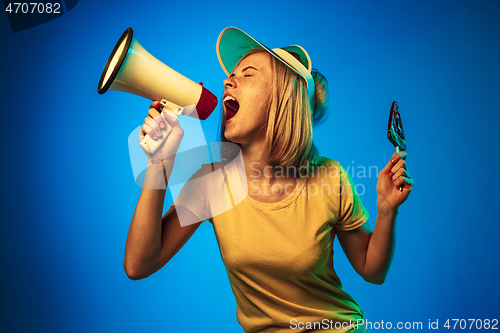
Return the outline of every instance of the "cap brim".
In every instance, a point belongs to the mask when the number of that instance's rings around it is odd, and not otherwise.
[[[217,43],[217,55],[220,63],[225,73],[229,76],[243,56],[250,51],[254,49],[264,49],[268,50],[269,49],[244,32],[234,27],[229,27],[224,29],[219,36]]]

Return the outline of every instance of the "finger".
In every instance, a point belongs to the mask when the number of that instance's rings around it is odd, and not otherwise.
[[[382,174],[394,173],[392,170],[395,165],[401,160],[403,155],[404,155],[404,158],[402,159],[406,159],[406,153],[394,153],[391,158],[389,162],[380,172]]]
[[[394,153],[389,161],[386,165],[381,171],[380,169],[380,173],[390,173],[392,168],[397,161],[399,161],[399,155],[396,153]]]
[[[153,119],[155,120],[155,121],[161,129],[163,129],[167,126],[166,125],[163,118],[159,115],[161,115],[161,111],[157,111],[159,110],[155,108],[150,108],[148,112],[149,116]]]
[[[162,135],[161,129],[160,128],[158,124],[159,120],[157,118],[162,118],[160,115],[156,118],[154,119],[150,119],[146,121],[146,125],[148,125],[155,133],[156,137],[161,137]]]
[[[395,174],[399,169],[406,169],[406,162],[402,159],[401,159],[392,167],[391,172],[391,173]]]
[[[161,129],[163,129],[167,126],[166,125],[163,118],[157,118],[161,113],[162,112],[161,103],[158,101],[153,101],[148,112],[149,116],[157,121],[158,124]]]
[[[148,111],[148,113],[149,117],[153,119],[154,118],[158,116],[159,116],[161,111],[159,111],[155,108],[150,108]]]
[[[409,178],[401,176],[402,177],[398,177],[398,178],[394,183],[395,187],[399,188],[402,187],[406,188],[411,189],[414,187],[414,184],[411,178]]]
[[[402,168],[398,170],[397,171],[392,177],[392,178],[394,182],[400,177],[407,177],[406,170]]]
[[[157,137],[156,132],[150,127],[148,123],[144,124],[143,124],[141,128],[143,132],[147,135],[149,135],[152,139],[156,139]]]
[[[157,135],[156,136],[156,131],[151,128],[152,127],[148,125],[148,123],[150,124],[152,120],[152,118],[151,117],[147,117],[144,119],[144,123],[141,129],[144,135],[149,135],[151,138],[156,139]]]
[[[139,137],[140,141],[143,141],[145,137],[145,135],[142,129],[142,126],[141,129],[139,132]]]
[[[150,104],[150,108],[154,108],[158,110],[156,111],[161,111],[161,103],[158,101],[153,101],[151,105]]]

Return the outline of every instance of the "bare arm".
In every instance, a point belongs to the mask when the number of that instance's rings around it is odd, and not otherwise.
[[[378,198],[377,199],[377,217],[373,233],[369,226],[365,224],[351,231],[337,231],[337,235],[340,243],[348,259],[353,267],[366,281],[377,284],[382,284],[385,280],[391,264],[394,252],[396,240],[395,234],[396,230],[396,223],[399,207],[407,198],[413,186],[413,180],[406,168],[405,159],[407,155],[395,154],[385,168],[380,171],[377,187]],[[403,187],[401,192],[399,187]]]
[[[395,233],[395,228],[397,212],[386,215],[382,213],[378,210],[376,222],[373,233],[367,223],[353,230],[347,231],[338,230],[337,235],[340,243],[346,255],[354,269],[368,282],[376,284],[382,284],[385,280],[391,264],[394,252],[396,240]]]
[[[125,252],[124,267],[128,277],[134,280],[145,278],[156,272],[166,264],[182,247],[194,233],[201,223],[188,224],[182,228],[179,222],[178,212],[186,216],[191,215],[191,221],[197,221],[197,217],[185,208],[172,206],[162,218],[161,214],[165,195],[165,190],[143,189],[133,217],[131,222],[127,239]]]
[[[175,156],[184,133],[180,127],[175,117],[166,115],[165,118],[172,128],[172,132],[164,143],[153,156],[149,156],[148,165],[142,191],[131,222],[126,242],[124,262],[124,267],[128,277],[135,280],[144,278],[149,276],[165,265],[182,247],[192,235],[200,224],[199,218],[183,207],[171,208],[162,216],[164,202],[166,190],[166,182],[169,178],[173,169]],[[165,128],[164,120],[156,108],[160,106],[158,102],[154,102],[140,134],[141,139],[148,133],[154,140],[156,137],[155,133],[161,134],[160,127]],[[187,221],[188,226],[180,227],[178,214],[182,215],[183,221]]]

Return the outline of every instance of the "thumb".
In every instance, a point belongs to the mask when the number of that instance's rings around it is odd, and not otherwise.
[[[166,111],[161,114],[164,119],[170,126],[173,132],[174,131],[182,130],[179,123],[176,115],[171,111]]]

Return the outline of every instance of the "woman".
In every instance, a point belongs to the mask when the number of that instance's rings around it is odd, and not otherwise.
[[[221,34],[217,43],[218,56],[224,70],[229,76],[224,82],[222,140],[239,149],[223,149],[224,162],[206,165],[195,174],[165,215],[161,216],[165,194],[164,185],[168,181],[183,132],[174,116],[169,113],[160,114],[154,102],[139,137],[149,134],[153,139],[168,122],[173,129],[165,143],[149,160],[144,186],[132,220],[127,240],[124,265],[128,276],[133,279],[145,278],[164,266],[193,234],[203,220],[208,220],[213,224],[221,253],[237,303],[237,319],[246,332],[263,332],[356,331],[356,322],[364,318],[360,307],[344,290],[333,268],[333,241],[336,235],[354,269],[368,282],[382,284],[386,276],[393,256],[395,237],[395,226],[398,208],[407,198],[413,186],[413,181],[407,170],[404,154],[394,154],[379,174],[376,223],[373,233],[366,223],[368,215],[354,189],[351,179],[337,161],[319,157],[312,141],[312,126],[321,120],[328,103],[328,92],[325,78],[311,68],[311,61],[306,51],[298,46],[270,50],[237,28],[227,28]]]

